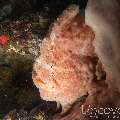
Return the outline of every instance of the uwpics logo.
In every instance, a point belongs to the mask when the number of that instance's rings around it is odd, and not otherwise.
[[[116,108],[108,107],[94,107],[91,105],[90,104],[86,110],[84,107],[84,105],[82,105],[82,114],[90,117],[91,118],[96,118],[96,119],[100,117],[98,116],[106,116],[104,117],[108,119],[106,120],[112,119],[116,119],[114,120],[120,119],[120,107],[114,107]]]

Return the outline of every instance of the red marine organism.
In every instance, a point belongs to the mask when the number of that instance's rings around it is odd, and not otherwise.
[[[9,40],[9,35],[2,34],[4,35],[0,35],[0,45],[4,46],[7,45],[7,44]]]

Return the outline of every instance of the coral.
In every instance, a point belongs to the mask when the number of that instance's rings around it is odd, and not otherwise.
[[[44,114],[44,113],[41,112],[34,117],[35,119],[36,120],[46,120],[46,118]]]
[[[83,20],[80,16],[79,13],[79,9],[78,7],[73,5],[73,6],[68,7],[63,13],[51,27],[49,31],[49,34],[44,39],[41,45],[40,46],[40,55],[35,61],[33,69],[33,81],[37,87],[38,87],[40,92],[40,96],[45,100],[50,101],[57,101],[57,103],[62,105],[62,110],[63,112],[67,111],[76,100],[80,97],[87,94],[87,93],[92,94],[95,92],[95,88],[91,86],[95,76],[95,60],[96,56],[94,52],[93,39],[94,41],[94,34],[90,27],[86,25],[85,24]]]
[[[46,18],[50,19],[49,18],[41,17],[41,13],[32,13],[30,14],[24,17],[24,15],[20,18],[16,20],[12,21],[8,21],[2,22],[0,24],[0,119],[5,116],[5,114],[13,109],[28,108],[36,107],[35,106],[36,104],[41,103],[43,102],[37,100],[40,98],[38,97],[39,92],[34,90],[31,78],[32,67],[34,58],[35,57],[37,56],[39,51],[38,50],[39,46],[38,46],[41,41],[41,37],[47,29],[47,23],[49,23]],[[40,23],[44,21],[45,18],[47,20],[43,23]],[[42,33],[40,34],[42,35],[38,35],[38,32]],[[29,98],[28,96],[29,93]]]
[[[11,111],[4,117],[4,120],[15,120],[13,119],[18,120],[18,119],[23,120],[46,120],[46,117],[43,112],[40,112],[36,115],[32,115],[23,109],[22,109],[18,111],[15,109]]]

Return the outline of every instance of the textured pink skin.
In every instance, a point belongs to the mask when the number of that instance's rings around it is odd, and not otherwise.
[[[95,55],[94,52],[94,48],[92,44],[92,43],[94,39],[94,34],[92,30],[86,25],[84,23],[79,14],[79,10],[77,6],[72,6],[65,10],[63,14],[57,20],[53,25],[47,37],[45,38],[44,39],[40,48],[41,55],[36,59],[34,64],[33,71],[33,81],[35,85],[36,85],[38,89],[39,87],[40,95],[44,100],[51,101],[55,101],[61,104],[64,112],[65,110],[69,108],[71,104],[72,104],[81,96],[85,95],[87,92],[92,91],[91,85],[92,81],[94,78],[94,72],[93,74],[94,69],[93,64],[91,60]]]
[[[94,120],[98,119],[107,120],[107,119],[111,120],[115,119],[119,119],[119,112],[115,110],[117,109],[115,108],[120,108],[120,0],[88,0],[88,3],[85,14],[85,20],[86,24],[90,26],[93,30],[95,34],[95,43],[94,41],[95,51],[97,55],[98,55],[104,66],[103,66],[107,73],[107,80],[105,81],[101,81],[102,84],[99,83],[96,87],[97,91],[95,94],[89,95],[83,105],[84,109],[84,113],[88,112],[88,114],[83,114],[81,111],[81,106],[80,102],[77,103],[75,107],[72,108],[69,114],[63,117],[57,117],[53,120],[76,120],[74,119],[81,120]],[[90,117],[90,113],[88,109],[90,109],[89,105],[93,108],[98,108],[93,110],[95,113],[97,109],[98,110],[102,111],[97,114],[99,115],[98,118],[92,117]],[[108,110],[107,114],[101,110],[106,110],[109,109],[110,107],[110,111]],[[99,114],[102,112],[103,112],[103,114]]]

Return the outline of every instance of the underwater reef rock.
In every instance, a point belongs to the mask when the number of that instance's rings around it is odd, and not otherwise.
[[[95,40],[94,44],[96,53],[101,61],[106,72],[107,76],[107,81],[111,87],[112,88],[119,89],[120,92],[120,85],[119,87],[120,79],[120,39],[120,12],[119,14],[120,8],[120,1],[118,0],[97,0],[99,1],[93,0],[89,0],[86,10],[85,19],[86,24],[88,25],[92,28],[95,33]]]
[[[96,87],[93,83],[97,79],[95,74],[95,70],[97,62],[97,58],[95,53],[94,52],[93,39],[94,41],[94,34],[91,28],[85,24],[83,20],[80,16],[79,14],[79,10],[78,6],[72,6],[68,7],[63,13],[51,27],[49,31],[49,33],[44,39],[41,45],[40,46],[40,53],[39,57],[35,59],[35,61],[33,69],[33,76],[32,76],[34,84],[36,85],[40,92],[40,96],[45,100],[50,101],[56,101],[56,102],[61,104],[62,106],[62,112],[63,112],[67,111],[76,100],[81,97],[88,94],[90,95],[94,94],[95,91],[96,93]]]

